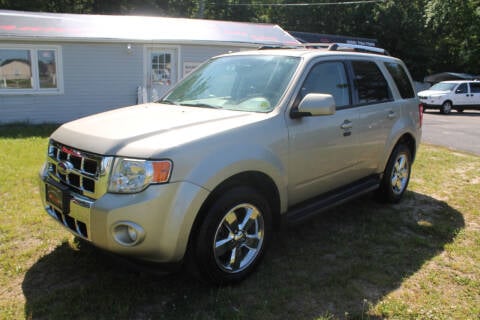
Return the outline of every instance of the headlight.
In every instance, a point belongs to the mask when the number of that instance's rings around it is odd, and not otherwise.
[[[114,164],[109,183],[108,191],[114,193],[134,193],[142,191],[151,184],[164,183],[168,182],[170,177],[172,166],[172,162],[168,160],[155,161],[121,158],[116,158]]]

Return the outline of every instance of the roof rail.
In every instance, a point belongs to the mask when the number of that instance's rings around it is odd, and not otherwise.
[[[300,47],[296,45],[288,45],[276,44],[274,45],[263,45],[257,48],[257,50],[261,50],[278,49],[297,49]]]
[[[258,48],[258,50],[277,49],[297,49],[301,48],[310,49],[322,49],[330,51],[348,51],[368,53],[372,53],[390,56],[389,52],[382,48],[360,45],[341,43],[303,43],[296,45],[265,45]]]
[[[382,48],[366,46],[362,45],[349,44],[337,43],[333,43],[335,44],[331,44],[328,48],[329,51],[339,51],[344,50],[346,51],[351,50],[359,52],[373,53],[386,55],[390,55],[388,51]]]
[[[329,51],[352,51],[357,52],[372,53],[386,55],[390,55],[388,51],[382,48],[368,46],[352,44],[342,43],[302,43],[301,46],[308,48],[319,48],[326,49]]]

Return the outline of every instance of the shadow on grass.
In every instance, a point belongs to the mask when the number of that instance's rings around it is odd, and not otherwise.
[[[45,138],[50,136],[61,124],[35,124],[37,125],[26,123],[13,123],[11,124],[0,124],[0,138],[17,138],[40,137]]]
[[[456,235],[464,226],[463,215],[445,203],[418,193],[408,192],[401,204],[391,206],[376,203],[369,195],[320,215],[300,226],[282,231],[274,236],[274,240],[260,268],[247,280],[233,287],[211,287],[196,282],[182,272],[161,277],[129,270],[98,250],[87,245],[75,251],[66,242],[40,260],[27,272],[23,284],[23,291],[26,298],[25,314],[27,318],[47,318],[51,319],[76,318],[112,319],[116,318],[149,319],[315,319],[319,317],[362,318],[370,303],[375,304],[387,294],[398,288],[404,280],[419,270],[423,264],[442,252],[445,245],[454,241]]]

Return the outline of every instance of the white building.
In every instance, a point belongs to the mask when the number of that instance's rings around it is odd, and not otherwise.
[[[26,121],[34,123],[47,122],[64,122],[91,114],[144,101],[151,101],[162,96],[172,85],[205,60],[213,56],[229,52],[255,48],[264,45],[294,45],[300,43],[277,25],[158,17],[90,15],[23,12],[0,10],[0,123]]]

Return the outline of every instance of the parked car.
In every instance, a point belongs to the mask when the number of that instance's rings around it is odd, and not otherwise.
[[[355,46],[333,45],[323,49],[275,49],[236,53],[213,58],[191,73],[159,102],[123,108],[77,120],[63,125],[51,135],[45,165],[40,174],[41,195],[47,213],[75,235],[103,249],[125,256],[161,263],[184,263],[203,279],[215,283],[229,283],[243,280],[258,265],[272,237],[273,230],[281,224],[301,221],[335,205],[372,191],[382,200],[394,203],[401,199],[408,185],[412,166],[421,137],[422,109],[413,89],[410,75],[401,60],[375,52],[358,52],[372,49]]]
[[[449,114],[453,108],[458,112],[462,112],[466,109],[473,109],[480,110],[480,81],[476,80],[466,81],[461,81],[446,81],[440,82],[434,85],[429,89],[418,93],[418,97],[423,104],[425,109],[439,109],[442,114]]]

